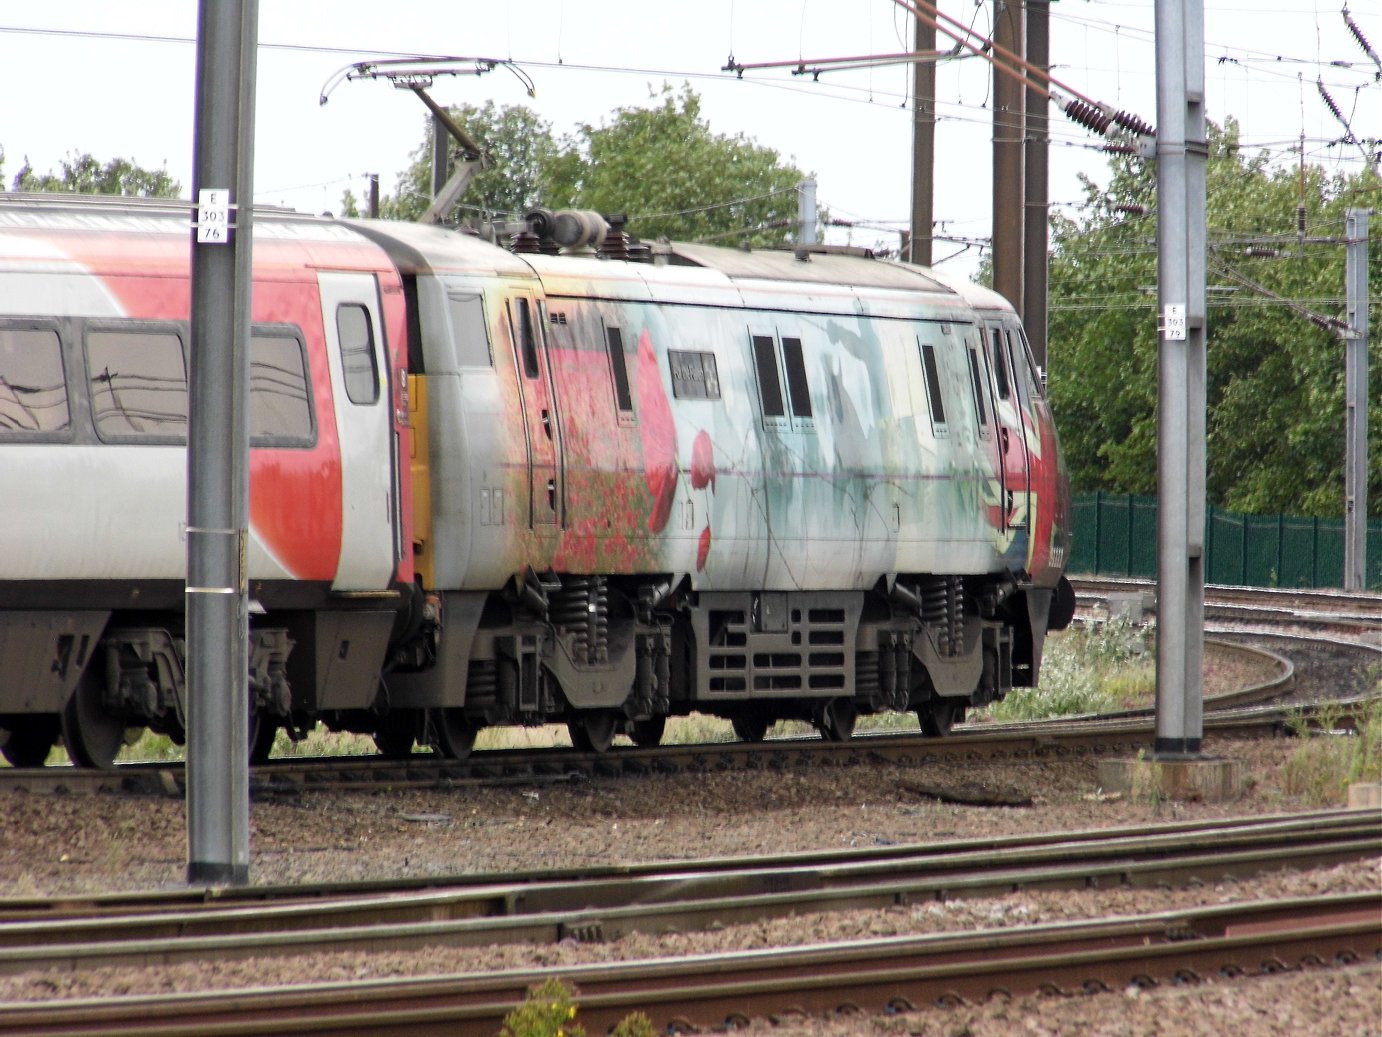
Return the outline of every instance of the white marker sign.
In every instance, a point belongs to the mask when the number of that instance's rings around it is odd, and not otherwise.
[[[197,243],[228,244],[230,239],[230,193],[228,189],[199,189],[196,215]]]
[[[1187,321],[1185,304],[1168,304],[1165,308],[1162,328],[1166,341],[1187,341]]]

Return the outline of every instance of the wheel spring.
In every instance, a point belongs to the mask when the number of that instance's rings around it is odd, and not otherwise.
[[[468,665],[466,693],[467,699],[478,699],[493,700],[498,690],[497,668],[494,660],[471,660]]]
[[[608,661],[609,623],[608,582],[606,576],[595,575],[591,576],[568,576],[564,578],[561,589],[552,595],[549,616],[559,631],[572,637],[571,649],[575,661],[591,664],[602,663]]]
[[[963,617],[963,588],[962,577],[955,575],[932,578],[919,589],[922,603],[921,618],[936,633],[938,653],[946,657],[956,657],[964,654]]]

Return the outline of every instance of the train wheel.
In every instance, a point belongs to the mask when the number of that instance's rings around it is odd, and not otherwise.
[[[603,710],[583,711],[568,721],[568,729],[573,746],[580,751],[603,753],[609,749],[615,736],[617,727],[617,718],[614,712]]]
[[[405,758],[411,754],[414,746],[418,727],[415,714],[410,711],[393,711],[382,718],[372,737],[381,755],[392,758]]]
[[[829,699],[823,706],[816,724],[823,738],[829,741],[840,742],[848,741],[852,736],[857,719],[857,710],[852,701],[845,698]]]
[[[660,744],[665,732],[666,716],[659,715],[643,720],[637,720],[632,723],[630,736],[635,745],[642,747],[654,747]]]
[[[933,698],[918,706],[916,710],[923,735],[930,737],[943,737],[950,734],[954,724],[963,720],[966,706],[962,700],[942,698]]]
[[[754,743],[762,742],[765,738],[771,723],[769,719],[761,714],[751,712],[737,715],[731,719],[732,727],[736,737],[745,742]]]
[[[430,725],[434,734],[436,747],[444,756],[454,759],[465,759],[472,751],[479,728],[467,718],[463,710],[459,708],[437,708],[429,711]]]
[[[89,669],[78,682],[63,712],[61,724],[63,739],[74,764],[84,767],[106,770],[113,768],[115,759],[126,740],[126,725],[124,720],[107,712],[102,703],[102,683],[100,677]]]
[[[19,768],[43,767],[50,752],[60,733],[60,723],[56,714],[17,714],[4,719],[4,727],[9,733],[9,738],[0,749],[0,754],[13,766]]]
[[[273,718],[259,712],[253,712],[249,720],[249,763],[254,764],[261,764],[268,761],[275,742],[279,725]]]

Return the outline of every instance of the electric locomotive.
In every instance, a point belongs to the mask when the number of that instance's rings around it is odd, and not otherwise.
[[[848,739],[859,714],[910,709],[928,734],[942,734],[969,709],[1036,682],[1046,631],[1067,623],[1073,602],[1061,572],[1069,542],[1068,491],[1053,423],[1019,322],[998,296],[856,250],[745,251],[697,245],[642,246],[592,214],[533,212],[507,247],[451,228],[256,211],[251,368],[250,661],[253,754],[262,758],[280,727],[299,737],[314,724],[367,733],[390,755],[425,746],[462,757],[485,725],[566,723],[575,745],[603,751],[619,733],[655,745],[669,717],[697,711],[727,717],[741,739],[760,740],[777,719],[808,719],[829,739]],[[129,730],[146,726],[181,738],[185,703],[183,610],[189,211],[185,204],[0,195],[0,448],[8,489],[0,532],[0,722],[10,763],[36,765],[59,736],[80,764],[109,766]]]

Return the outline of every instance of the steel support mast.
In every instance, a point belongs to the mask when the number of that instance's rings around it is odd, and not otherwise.
[[[1206,357],[1205,222],[1207,147],[1205,138],[1203,0],[1156,0],[1158,256],[1159,353],[1158,358],[1158,605],[1155,754],[1168,757],[1199,756],[1203,730],[1202,686],[1204,589]]]
[[[1344,334],[1346,360],[1345,556],[1343,586],[1345,590],[1364,590],[1367,584],[1368,466],[1368,344],[1369,289],[1367,272],[1370,209],[1348,209],[1346,216],[1346,288],[1347,328]]]
[[[188,416],[187,629],[187,878],[190,883],[241,884],[248,881],[249,842],[248,765],[248,608],[246,558],[248,543],[249,445],[247,410],[249,367],[253,138],[258,0],[200,0],[197,42],[193,185],[197,206],[191,249],[191,314]]]

